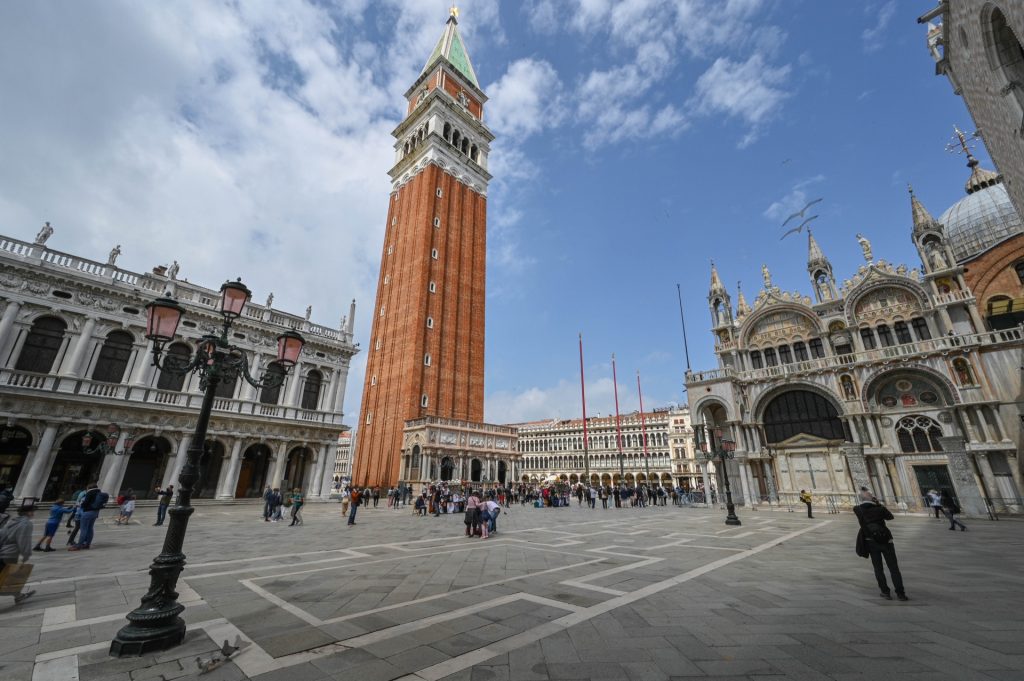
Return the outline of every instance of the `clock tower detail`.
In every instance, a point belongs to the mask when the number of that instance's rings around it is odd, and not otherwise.
[[[457,13],[453,10],[442,35],[418,79],[406,93],[407,115],[394,131],[396,160],[389,173],[392,183],[363,392],[352,484],[389,487],[399,481],[405,421],[431,416],[475,422],[482,422],[484,399],[484,348],[486,245],[487,163],[492,135],[482,120],[485,98],[458,30]]]

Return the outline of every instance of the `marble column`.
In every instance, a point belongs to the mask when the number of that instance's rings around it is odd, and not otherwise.
[[[845,443],[840,446],[840,453],[845,460],[850,474],[854,489],[852,490],[855,496],[859,494],[861,487],[865,487],[870,490],[872,486],[872,482],[867,467],[867,463],[863,452],[865,447],[861,444],[849,443]],[[831,460],[829,463],[830,472],[833,467]]]
[[[243,384],[239,399],[246,401],[252,401],[259,398],[256,392],[257,389],[246,380]],[[260,376],[261,366],[263,358],[262,353],[257,352],[253,354],[249,369],[252,376],[256,377]]]
[[[128,435],[126,431],[121,431],[113,452],[106,455],[100,473],[100,487],[102,491],[106,492],[112,497],[116,497],[119,492],[123,477],[131,456],[131,451],[125,451],[125,441]]]
[[[288,449],[288,445],[287,441],[282,441],[278,444],[278,448],[274,463],[271,486],[274,488],[280,488],[282,481],[287,459]]]
[[[191,441],[191,434],[181,434],[176,454],[172,457],[171,464],[167,468],[161,487],[165,488],[169,485],[177,485],[181,470],[187,458],[187,453],[189,445]]]
[[[136,386],[143,387],[147,386],[152,377],[152,372],[155,368],[152,363],[153,351],[154,344],[152,340],[148,340],[144,348],[140,353],[136,355],[136,366],[132,378],[132,384]]]
[[[75,339],[75,343],[74,347],[68,355],[60,374],[66,377],[79,377],[81,372],[85,367],[81,366],[85,358],[86,352],[91,345],[93,340],[92,336],[94,332],[97,320],[93,317],[86,317],[82,330]]]
[[[344,405],[349,367],[347,361],[337,370],[337,382],[338,386],[335,398],[332,407],[333,412],[340,414],[344,414]]]
[[[974,454],[984,487],[983,491],[987,490],[987,498],[1000,497],[999,490],[987,453],[978,452]]]
[[[0,317],[0,350],[5,350],[9,341],[9,337],[15,321],[22,305],[16,301],[9,301],[4,310],[2,317]]]
[[[965,514],[976,516],[987,515],[987,506],[982,495],[980,483],[975,473],[974,466],[971,458],[972,454],[967,452],[964,440],[960,437],[939,437],[940,442],[949,462],[949,471],[959,503]]]
[[[45,486],[45,483],[58,450],[54,446],[55,439],[59,428],[58,424],[46,424],[37,446],[30,450],[26,458],[26,464],[24,472],[20,475],[15,490],[15,500],[24,497],[41,497]]]
[[[242,442],[241,438],[236,438],[232,447],[229,464],[227,468],[227,472],[220,484],[218,490],[217,499],[233,499],[239,473],[241,462]]]
[[[708,470],[708,463],[704,462],[699,464],[704,487],[705,501],[705,506],[709,506],[711,502],[711,482]]]
[[[300,385],[303,381],[304,365],[302,362],[298,362],[290,373],[287,389],[287,396],[283,405],[290,407],[296,407],[299,403]]]

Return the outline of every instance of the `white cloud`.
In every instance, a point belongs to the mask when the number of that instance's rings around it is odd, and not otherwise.
[[[556,126],[563,120],[565,112],[562,100],[562,83],[554,67],[548,61],[525,58],[513,62],[502,77],[485,89],[489,96],[487,119],[491,128],[498,136],[513,139],[519,142],[547,128]]]
[[[775,67],[767,65],[763,55],[756,53],[744,62],[737,62],[721,56],[697,80],[695,94],[691,102],[699,114],[723,114],[743,120],[749,127],[749,131],[740,143],[741,149],[757,139],[761,127],[776,114],[789,94],[784,88],[790,73],[790,67],[786,65]]]
[[[883,40],[885,31],[889,24],[896,10],[896,0],[888,0],[885,4],[878,8],[876,16],[876,22],[874,26],[864,29],[862,33],[863,48],[865,52],[870,53],[880,50],[883,46]]]

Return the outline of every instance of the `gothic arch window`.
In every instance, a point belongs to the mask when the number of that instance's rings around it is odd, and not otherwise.
[[[456,129],[452,134],[451,140],[450,141],[457,149],[460,145],[461,139],[461,133]]]
[[[112,331],[108,335],[102,346],[92,374],[92,380],[110,383],[121,383],[131,355],[134,341],[133,335],[123,331]]]
[[[954,372],[958,383],[961,387],[977,385],[969,362],[963,358],[958,358],[953,361]]]
[[[269,405],[277,405],[280,399],[280,395],[283,383],[278,383],[272,387],[265,387],[261,389],[259,399],[262,404]],[[285,376],[284,368],[277,362],[272,362],[267,368],[265,375],[269,378],[271,377],[276,380]],[[225,397],[229,397],[232,395],[218,395]],[[223,383],[218,386],[218,392]]]
[[[319,403],[321,390],[323,382],[323,376],[321,372],[314,369],[307,374],[304,384],[301,402],[301,408],[308,410],[317,410]]]
[[[50,373],[62,345],[66,324],[63,320],[55,317],[42,317],[35,320],[27,336],[15,367],[16,371],[26,371],[40,373]],[[79,342],[85,342],[89,339],[83,338]]]
[[[807,390],[792,390],[775,397],[766,407],[763,419],[767,440],[771,443],[784,441],[798,434],[806,434],[830,440],[847,440],[844,426],[835,407],[823,396]]]
[[[470,157],[472,161],[477,162],[479,157],[478,148],[476,145],[472,145],[470,149]]]
[[[445,140],[450,142],[452,137],[452,128],[450,123],[445,123],[443,127],[443,137]]]
[[[468,154],[469,150],[469,142],[468,138],[463,138],[462,143],[460,149],[463,154]]]
[[[186,374],[174,371],[174,369],[182,369],[187,366],[191,356],[191,350],[189,346],[183,343],[172,343],[165,352],[164,364],[165,370],[161,370],[157,384],[157,389],[179,392],[183,389],[186,378]]]
[[[943,451],[938,438],[942,436],[942,429],[936,422],[925,416],[908,416],[903,418],[897,423],[896,432],[902,453],[920,453],[939,452]]]
[[[421,462],[421,450],[420,445],[415,444],[412,449],[411,468],[417,469],[420,468]]]

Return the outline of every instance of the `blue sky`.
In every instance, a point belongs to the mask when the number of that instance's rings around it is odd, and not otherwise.
[[[915,265],[906,182],[936,216],[963,195],[964,159],[945,152],[954,123],[973,131],[964,105],[935,73],[916,16],[933,6],[930,0],[856,3],[803,0],[464,0],[459,23],[483,89],[492,97],[484,117],[497,136],[491,159],[487,320],[487,419],[498,422],[579,415],[577,333],[584,333],[589,414],[613,410],[610,354],[617,353],[622,409],[636,409],[635,370],[642,372],[646,407],[682,401],[683,351],[675,284],[682,284],[693,368],[714,367],[706,299],[711,258],[731,289],[740,280],[750,301],[761,287],[760,264],[767,263],[778,286],[808,292],[805,237],[780,238],[782,217],[805,200],[821,197],[815,234],[842,281],[863,261],[854,233],[867,235],[878,258]],[[56,225],[52,247],[102,258],[116,242],[125,251],[118,263],[137,272],[177,258],[186,277],[209,285],[241,275],[261,300],[274,290],[275,306],[300,313],[312,303],[314,321],[333,326],[357,297],[356,338],[367,346],[393,158],[391,131],[404,113],[402,95],[418,74],[448,16],[446,0],[359,0],[222,3],[95,2],[0,4],[0,152],[0,233],[30,239],[45,219]],[[359,356],[348,381],[347,422],[355,423],[365,364]]]

